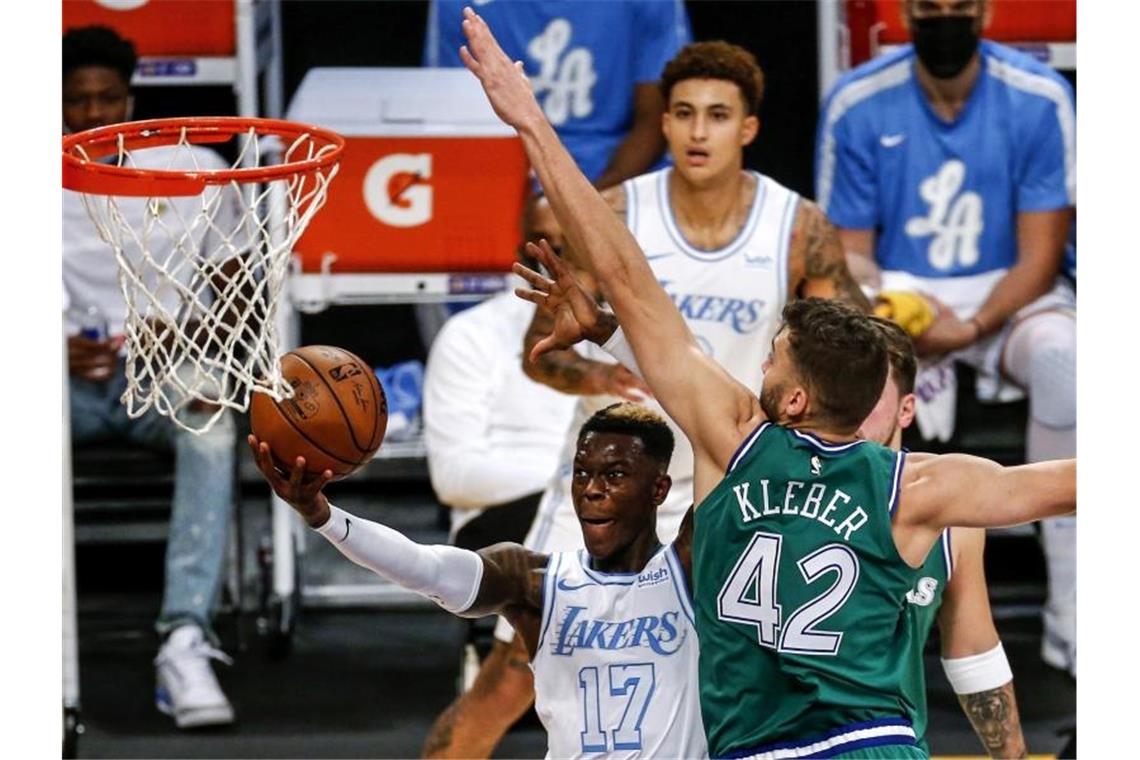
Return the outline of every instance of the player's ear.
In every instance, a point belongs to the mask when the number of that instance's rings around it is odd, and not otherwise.
[[[786,414],[791,420],[802,416],[806,413],[809,402],[809,398],[805,388],[799,385],[795,385],[782,403]]]
[[[898,416],[898,422],[899,428],[905,430],[913,423],[916,411],[916,396],[913,392],[903,397],[901,401]]]
[[[755,115],[749,115],[744,120],[741,135],[741,145],[746,146],[752,143],[758,134],[760,127],[760,119]]]
[[[656,479],[654,485],[653,500],[654,506],[660,506],[665,500],[669,492],[672,483],[671,478],[664,470]]]

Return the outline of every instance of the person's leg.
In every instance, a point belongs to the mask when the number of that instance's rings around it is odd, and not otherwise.
[[[183,624],[194,624],[201,628],[212,643],[217,645],[217,638],[212,629],[212,614],[220,593],[228,531],[232,512],[235,457],[235,423],[230,413],[222,416],[208,432],[198,435],[179,429],[172,432],[175,456],[175,485],[166,560],[166,575],[162,608],[156,627],[160,634],[166,634]]]
[[[447,707],[435,721],[423,746],[422,756],[426,758],[488,758],[507,731],[526,711],[534,701],[534,683],[527,653],[521,638],[516,635],[510,644],[497,639],[490,653],[483,663],[471,689],[460,696]]]
[[[96,442],[117,435],[116,424],[121,404],[117,401],[125,384],[125,371],[120,361],[114,375],[106,381],[98,382],[89,381],[73,376],[68,377],[71,438],[74,444],[82,445]]]
[[[1005,346],[1003,358],[1005,372],[1028,391],[1030,402],[1030,416],[1027,433],[1027,460],[1031,462],[1076,456],[1076,407],[1075,382],[1076,338],[1075,317],[1066,311],[1046,311],[1027,318],[1014,327]],[[1042,656],[1050,665],[1068,670],[1076,676],[1076,517],[1065,517],[1041,521],[1041,534],[1049,578],[1048,595],[1045,610]]]
[[[166,639],[156,658],[156,707],[173,718],[179,728],[232,723],[233,709],[217,682],[209,660],[230,661],[217,647],[218,642],[211,625],[212,613],[220,590],[232,503],[235,454],[234,422],[231,414],[224,414],[209,432],[198,435],[177,428],[169,419],[152,413],[136,420],[130,434],[137,444],[173,448],[175,455],[175,485],[167,547],[163,603],[155,629]]]

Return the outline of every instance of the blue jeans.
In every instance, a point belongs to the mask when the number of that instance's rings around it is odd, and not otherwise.
[[[175,483],[166,558],[163,604],[155,629],[162,635],[183,624],[194,623],[217,645],[217,638],[212,629],[211,618],[220,593],[228,528],[232,510],[235,457],[235,424],[230,412],[222,415],[208,433],[197,435],[187,432],[152,410],[133,420],[119,400],[126,387],[125,365],[121,359],[112,378],[95,383],[72,376],[69,380],[72,441],[80,445],[109,441],[127,441],[145,447],[173,450],[175,459]]]

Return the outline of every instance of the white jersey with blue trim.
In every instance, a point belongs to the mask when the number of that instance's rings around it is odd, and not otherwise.
[[[764,175],[750,171],[757,184],[751,209],[737,236],[725,246],[714,250],[700,250],[686,241],[670,205],[668,186],[672,167],[630,179],[623,184],[626,200],[626,221],[656,276],[682,315],[703,351],[718,361],[733,377],[758,394],[762,381],[762,368],[787,298],[788,264],[791,235],[801,196]],[[654,400],[645,404],[664,416],[673,431],[676,444],[668,471],[674,482],[669,496],[659,509],[659,528],[663,541],[672,540],[684,512],[692,502],[693,453],[685,435]],[[580,398],[563,456],[564,465],[572,461],[579,427],[595,412],[619,399],[607,395]],[[611,363],[613,359],[591,343],[578,346],[590,358]]]
[[[821,110],[816,147],[816,193],[820,206],[838,228],[875,230],[877,261],[883,271],[907,276],[896,281],[885,274],[883,288],[908,287],[927,289],[952,306],[963,308],[973,299],[983,298],[1018,258],[1015,217],[1019,213],[1062,209],[1076,204],[1076,123],[1072,87],[1059,74],[1024,53],[997,43],[982,40],[980,75],[959,114],[948,122],[935,113],[915,76],[916,55],[910,44],[854,69],[838,81]]]
[[[706,758],[708,753],[701,715],[697,679],[698,643],[685,579],[672,544],[659,549],[639,573],[603,573],[589,568],[590,557],[584,550],[552,554],[544,587],[544,604],[540,637],[532,666],[535,675],[536,711],[548,733],[548,757],[579,758],[605,756],[611,758]]]

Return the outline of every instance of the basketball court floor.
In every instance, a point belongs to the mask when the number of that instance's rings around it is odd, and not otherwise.
[[[416,756],[434,717],[455,696],[464,626],[455,618],[432,608],[396,611],[373,608],[304,608],[299,619],[289,656],[273,662],[256,630],[255,614],[221,614],[217,625],[225,649],[234,659],[233,667],[219,666],[219,680],[237,709],[238,723],[223,729],[180,732],[152,706],[153,660],[158,644],[151,625],[160,602],[161,544],[116,548],[117,562],[105,563],[97,551],[80,548],[79,630],[82,713],[87,732],[79,740],[80,758],[348,758]],[[1075,683],[1067,677],[1042,665],[1037,655],[1041,631],[1034,605],[1012,601],[995,605],[999,628],[1013,668],[1025,733],[1031,753],[1048,758],[1063,749],[1075,714]],[[445,541],[430,493],[415,490],[383,491],[368,483],[370,490],[331,495],[340,505],[363,516],[385,521],[421,541]],[[931,718],[930,742],[936,756],[983,755],[980,746],[941,673],[935,648],[927,652]],[[304,574],[308,583],[360,583],[371,577],[321,543],[312,542],[305,558]],[[534,721],[518,726],[499,747],[497,757],[543,757],[546,745],[541,727]],[[257,538],[267,529],[267,502],[261,490],[248,482],[242,508],[248,550],[252,556]],[[247,578],[247,605],[255,600],[255,578]],[[100,568],[129,567],[116,573]]]

